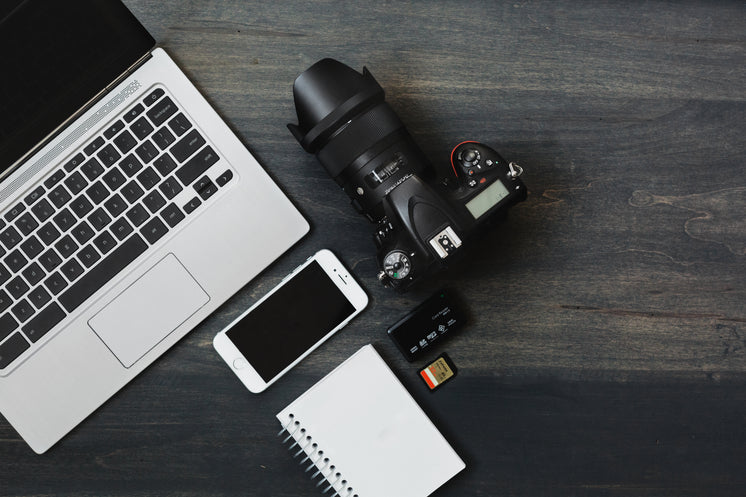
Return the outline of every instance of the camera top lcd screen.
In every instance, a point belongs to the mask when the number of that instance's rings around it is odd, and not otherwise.
[[[310,348],[355,312],[355,308],[317,262],[313,261],[237,322],[226,334],[240,352],[255,369],[265,382],[270,381]]]
[[[507,189],[500,180],[496,180],[495,182],[467,203],[466,206],[469,211],[474,217],[476,219],[483,215],[502,200],[510,194]]]

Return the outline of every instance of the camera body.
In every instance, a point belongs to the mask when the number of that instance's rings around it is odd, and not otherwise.
[[[445,181],[426,183],[417,174],[412,174],[399,181],[382,200],[384,216],[378,220],[374,238],[378,249],[377,260],[380,268],[379,279],[386,284],[403,290],[434,268],[442,267],[468,244],[468,238],[478,231],[478,226],[503,218],[510,207],[526,198],[526,188],[519,177],[522,171],[519,166],[509,164],[495,150],[476,142],[464,142],[453,149],[451,156],[454,176]]]
[[[404,290],[435,269],[442,268],[468,245],[468,239],[482,225],[504,217],[510,207],[526,198],[526,189],[519,177],[522,171],[519,166],[507,162],[493,149],[477,142],[462,142],[451,153],[452,176],[437,178],[433,167],[411,137],[398,117],[385,101],[383,90],[365,68],[361,74],[334,59],[323,59],[301,74],[294,83],[294,95],[299,124],[287,126],[306,151],[314,153],[330,175],[345,191],[356,209],[376,225],[374,239],[377,247],[378,277],[385,285]]]

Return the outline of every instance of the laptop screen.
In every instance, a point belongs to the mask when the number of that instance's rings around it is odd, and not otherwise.
[[[3,52],[0,63],[0,175],[4,174],[8,168],[154,47],[155,41],[119,0],[1,0],[0,5],[0,46]]]

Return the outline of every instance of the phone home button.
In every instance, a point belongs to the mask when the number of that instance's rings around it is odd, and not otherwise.
[[[249,364],[248,363],[244,358],[238,358],[233,361],[233,365],[234,369],[239,370],[246,368]]]

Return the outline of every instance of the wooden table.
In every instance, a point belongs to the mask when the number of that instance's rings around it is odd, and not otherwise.
[[[125,0],[128,6],[186,71],[312,223],[312,233],[47,454],[36,457],[4,420],[0,424],[0,496],[315,496],[318,492],[277,440],[274,414],[361,346],[372,342],[466,461],[468,468],[438,491],[436,496],[635,496],[744,495],[746,447],[746,221],[746,3],[710,2],[429,1],[303,2]],[[464,260],[421,287],[401,296],[377,284],[371,225],[348,204],[348,200],[313,157],[304,152],[284,126],[296,121],[291,90],[293,79],[314,62],[329,55],[360,70],[365,64],[385,89],[389,100],[434,165],[444,169],[452,146],[467,138],[485,142],[524,167],[529,199],[513,209],[506,223],[485,235]],[[333,248],[361,280],[372,300],[368,310],[261,396],[249,394],[211,348],[213,336],[315,250]],[[469,306],[470,326],[442,346],[460,369],[458,378],[431,395],[415,375],[424,362],[407,363],[386,336],[385,329],[439,286],[455,288]]]

